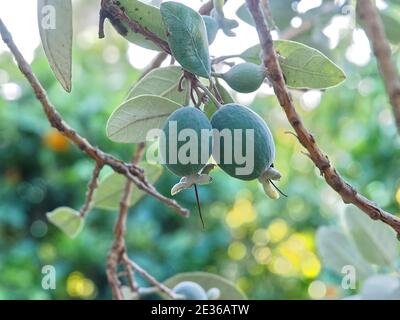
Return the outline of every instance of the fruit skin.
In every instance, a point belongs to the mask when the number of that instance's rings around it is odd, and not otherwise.
[[[184,296],[184,300],[208,300],[207,294],[203,288],[198,284],[194,282],[190,281],[185,281],[178,284],[173,288],[173,292],[180,295]]]
[[[228,129],[234,137],[234,129],[240,129],[244,130],[249,129],[254,129],[254,167],[252,172],[246,175],[237,174],[235,169],[246,166],[243,164],[239,164],[235,161],[234,150],[236,145],[233,137],[233,144],[231,157],[232,163],[224,164],[225,139],[221,138],[220,143],[218,148],[217,138],[214,136],[214,146],[213,155],[221,168],[227,173],[233,177],[243,180],[252,180],[258,178],[265,170],[271,166],[275,157],[275,146],[272,134],[264,120],[254,112],[248,108],[237,104],[227,104],[218,110],[211,119],[212,127],[220,132],[224,129]],[[246,153],[246,132],[242,130],[242,154]],[[252,155],[243,155],[248,157]],[[218,154],[221,157],[218,159]]]
[[[166,121],[163,129],[166,139],[160,139],[160,150],[161,156],[167,168],[173,173],[181,177],[195,174],[200,171],[208,161],[212,151],[212,136],[211,132],[212,128],[209,120],[202,111],[196,108],[188,106],[179,109],[173,112]],[[179,133],[185,129],[191,129],[196,132],[197,152],[197,156],[194,163],[182,164],[178,157],[176,163],[170,163],[169,157],[170,141],[168,140],[176,141],[177,149],[177,156],[182,146],[187,144],[188,138],[184,141],[177,141]],[[208,130],[210,133],[209,138],[202,141],[201,136],[201,129]],[[177,128],[176,133],[170,131],[169,123],[175,121]],[[207,159],[202,159],[201,154],[202,149],[208,154]]]
[[[262,84],[264,80],[266,75],[265,68],[261,66],[251,63],[242,63],[234,66],[226,73],[222,74],[222,78],[226,81],[229,86],[236,91],[242,93],[248,93],[256,91]]]
[[[217,21],[213,18],[212,17],[203,15],[202,17],[204,21],[206,28],[208,40],[209,45],[211,45],[214,41],[216,37],[219,27]]]

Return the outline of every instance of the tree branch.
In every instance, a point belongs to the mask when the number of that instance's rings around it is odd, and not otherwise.
[[[400,134],[400,80],[398,75],[396,66],[392,59],[392,53],[390,45],[386,38],[384,27],[377,8],[374,3],[369,0],[357,0],[356,11],[359,18],[363,23],[364,30],[368,36],[370,42],[375,56],[377,60],[379,67],[393,111],[398,131]]]
[[[127,179],[120,202],[118,217],[114,230],[114,239],[107,260],[107,275],[112,291],[114,299],[120,300],[123,298],[117,273],[119,263],[122,262],[122,258],[126,251],[125,241],[124,237],[125,235],[126,223],[129,206],[129,201],[132,194],[133,186],[133,182]],[[145,143],[140,143],[137,147],[131,163],[137,165],[140,161],[144,153],[145,147]],[[126,273],[130,283],[131,289],[135,287],[130,264],[125,264]]]
[[[123,21],[127,23],[132,32],[141,34],[151,41],[157,45],[165,52],[169,54],[171,53],[168,42],[160,38],[155,34],[146,28],[142,26],[139,22],[131,19],[127,16],[123,9],[122,9],[112,0],[102,0],[101,3],[100,19],[99,26],[99,37],[102,38],[104,37],[103,25],[105,18],[109,18],[111,22],[119,21]]]
[[[300,143],[307,149],[310,158],[318,169],[330,187],[338,193],[346,204],[354,204],[371,218],[376,220],[380,220],[390,226],[399,234],[400,232],[400,219],[397,217],[381,209],[374,203],[360,194],[340,176],[336,170],[330,163],[327,157],[318,146],[313,135],[307,129],[304,125],[298,113],[290,96],[283,77],[273,44],[270,30],[266,23],[259,5],[259,0],[246,0],[249,9],[255,22],[263,53],[263,60],[264,64],[268,70],[270,79],[275,93],[291,125],[294,129]]]
[[[143,170],[136,165],[131,164],[127,164],[111,155],[106,153],[90,144],[86,139],[81,136],[63,120],[61,116],[50,102],[44,89],[39,81],[33,73],[31,68],[24,58],[15,44],[9,32],[0,18],[0,31],[3,41],[8,47],[15,58],[19,68],[30,84],[38,100],[41,104],[50,124],[73,143],[81,149],[84,153],[95,161],[98,165],[108,165],[116,172],[124,175],[129,179],[140,189],[154,197],[177,211],[181,215],[186,218],[189,214],[189,210],[181,207],[177,202],[162,195],[147,181],[143,174]]]
[[[158,288],[160,292],[164,293],[172,299],[176,299],[178,297],[173,291],[163,284],[161,283],[152,276],[145,270],[142,268],[137,264],[129,259],[127,255],[123,255],[123,260],[131,265],[133,269],[137,272],[145,279],[151,284]]]
[[[165,60],[168,56],[168,54],[164,52],[161,52],[157,54],[153,60],[143,71],[139,79],[139,80],[143,78],[145,76],[151,71],[161,66],[161,65]]]
[[[90,210],[91,209],[94,192],[95,190],[98,186],[98,178],[103,166],[102,164],[96,163],[95,168],[94,168],[92,173],[92,177],[88,184],[88,190],[86,194],[86,200],[84,204],[80,210],[80,217],[85,218],[87,214]]]

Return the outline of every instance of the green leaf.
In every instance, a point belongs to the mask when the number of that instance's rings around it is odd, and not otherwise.
[[[346,77],[343,71],[327,57],[318,50],[297,42],[284,40],[274,41],[275,48],[279,56],[280,65],[285,76],[287,85],[294,88],[307,88],[320,89],[332,87],[337,85],[344,81]]]
[[[47,219],[53,224],[70,237],[75,238],[81,231],[84,225],[84,220],[77,211],[67,207],[61,207],[56,209],[51,212],[47,213]]]
[[[221,96],[223,103],[223,104],[234,103],[234,99],[232,97],[225,87],[221,85],[219,81],[216,80],[216,86]],[[208,118],[211,118],[213,114],[217,111],[217,108],[212,100],[210,99],[207,104],[204,105],[204,111]]]
[[[186,80],[183,84],[183,91],[178,91],[179,81],[182,75],[182,69],[176,65],[163,68],[158,68],[153,70],[135,84],[129,93],[127,100],[141,95],[148,94],[164,97],[181,105],[187,105],[189,102],[189,87]]]
[[[318,50],[297,42],[285,40],[276,40],[274,43],[275,49],[279,56],[279,62],[288,87],[295,88],[323,89],[335,86],[344,81],[346,77],[343,71],[326,56]],[[244,51],[240,56],[245,60],[249,62],[257,63],[261,63],[260,55],[261,49],[259,44]]]
[[[161,17],[160,9],[153,5],[144,3],[138,0],[118,0],[119,7],[124,9],[125,14],[129,17],[129,19],[138,23],[147,30],[151,32],[161,39],[166,41],[165,29]],[[160,51],[160,47],[142,34],[132,31],[129,26],[125,21],[118,21],[122,25],[123,33],[119,25],[118,27],[114,21],[113,23],[117,31],[129,41],[135,44],[148,49]]]
[[[117,173],[112,173],[105,177],[100,183],[94,195],[93,203],[94,207],[111,210],[117,209],[119,205],[125,185],[127,180],[126,177]],[[151,184],[155,184],[160,177],[163,171],[162,166],[149,164],[146,162],[142,162],[139,167],[143,168],[147,179]],[[138,203],[146,194],[145,192],[140,190],[135,187],[133,190],[132,195],[129,201],[128,205],[131,207]]]
[[[167,39],[173,55],[183,68],[188,71],[202,77],[209,78],[211,71],[211,67],[208,48],[208,42],[207,33],[203,19],[196,11],[182,4],[173,1],[160,4],[161,13],[167,32]]]
[[[211,273],[201,272],[189,272],[178,274],[166,280],[164,283],[166,286],[172,289],[179,283],[185,281],[190,281],[198,283],[205,291],[207,291],[212,288],[217,288],[220,290],[221,294],[219,298],[221,300],[246,300],[247,298],[244,293],[240,290],[233,284],[227,280],[217,275]]]
[[[274,19],[275,24],[281,29],[285,28],[285,27],[289,26],[291,19],[297,14],[292,8],[292,0],[277,0],[275,1],[270,1],[269,3],[272,15]],[[236,14],[241,20],[254,27],[254,21],[245,3],[237,9]]]
[[[243,21],[252,26],[254,26],[254,21],[249,10],[248,9],[246,3],[245,3],[239,7],[236,12],[236,15]]]
[[[182,106],[175,102],[159,96],[151,95],[143,95],[132,98],[126,101],[112,113],[108,121],[106,130],[107,132],[107,136],[113,141],[123,143],[138,143],[146,141],[146,136],[149,130],[162,127],[167,117],[173,112]]]
[[[261,55],[261,48],[259,44],[257,44],[247,49],[240,54],[240,57],[244,60],[248,62],[256,64],[261,64],[262,62]]]
[[[389,41],[393,43],[393,44],[397,44],[400,43],[400,23],[399,18],[400,20],[400,13],[397,17],[393,14],[385,10],[386,11],[381,11],[381,16],[382,22],[384,26],[386,35]]]
[[[383,266],[389,266],[393,264],[398,256],[398,241],[395,232],[387,225],[379,221],[375,221],[371,219],[358,209],[351,207],[345,212],[344,219],[347,227],[359,251],[365,259],[371,263]]]
[[[37,5],[38,24],[42,45],[48,61],[58,81],[67,92],[71,92],[72,62],[72,39],[73,35],[72,18],[72,7],[71,0],[38,0]]]
[[[320,227],[317,232],[316,237],[316,243],[319,254],[321,257],[323,262],[327,268],[332,270],[341,276],[343,267],[347,265],[353,265],[357,271],[357,276],[363,279],[373,273],[371,266],[363,259],[352,242],[345,235],[342,231],[335,227]]]

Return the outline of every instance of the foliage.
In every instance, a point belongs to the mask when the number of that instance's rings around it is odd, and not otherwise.
[[[230,280],[251,298],[263,299],[280,298],[337,298],[351,293],[340,288],[340,263],[328,259],[344,256],[360,270],[360,295],[366,298],[383,286],[381,297],[398,297],[398,279],[389,273],[395,270],[398,262],[398,249],[387,232],[369,228],[370,221],[357,221],[364,216],[348,214],[348,222],[350,237],[340,229],[321,229],[319,233],[327,232],[334,235],[336,241],[325,243],[325,247],[337,249],[334,254],[320,254],[325,261],[322,267],[314,241],[314,231],[318,226],[335,222],[343,206],[340,198],[318,178],[313,167],[294,138],[286,132],[290,129],[273,95],[259,94],[250,106],[269,123],[275,139],[277,152],[275,164],[284,174],[280,185],[290,198],[277,201],[267,200],[256,181],[245,182],[230,178],[219,169],[213,170],[214,183],[200,189],[203,212],[206,218],[206,231],[202,230],[195,214],[188,220],[180,219],[169,209],[147,196],[130,209],[126,238],[130,256],[159,279],[166,279],[178,273],[201,270],[222,275]],[[0,104],[0,235],[0,298],[31,298],[38,299],[61,298],[101,299],[111,297],[104,273],[104,263],[112,238],[112,228],[117,215],[96,205],[86,220],[85,229],[73,241],[46,222],[45,213],[64,205],[77,209],[83,203],[92,165],[78,150],[50,129],[30,90],[16,69],[9,54],[0,54],[1,99]],[[293,39],[320,51],[345,70],[348,78],[342,85],[323,93],[313,90],[292,92],[302,116],[343,176],[357,186],[360,191],[389,210],[396,212],[400,202],[399,181],[396,172],[400,164],[399,143],[382,82],[373,60],[361,68],[345,57],[351,42],[351,31],[342,34],[333,49],[321,32],[331,21],[335,14],[329,14],[327,19],[317,19],[313,30]],[[110,30],[106,41],[90,41],[73,49],[74,89],[71,94],[64,93],[53,77],[41,49],[36,51],[32,66],[59,111],[83,135],[96,145],[128,161],[135,145],[114,143],[108,139],[104,129],[115,106],[121,105],[136,109],[136,102],[146,94],[162,96],[151,106],[153,111],[167,103],[171,112],[188,100],[188,90],[180,94],[164,86],[166,77],[173,78],[173,88],[179,75],[177,66],[146,93],[146,78],[137,82],[140,72],[131,66],[126,56],[127,43]],[[283,29],[289,26],[291,18],[299,13],[288,9],[292,1],[271,1],[276,7],[271,8],[278,27]],[[45,292],[41,287],[41,267],[47,264],[55,265],[57,272],[57,289]],[[176,178],[165,170],[156,185],[163,194],[167,195]],[[185,207],[196,208],[193,193],[186,191],[176,197]],[[225,104],[244,98],[220,84]],[[95,1],[79,1],[80,10],[97,16]],[[93,25],[74,30],[78,37],[88,33],[94,38]],[[6,86],[15,85],[22,92],[16,99],[7,94]],[[107,60],[105,52],[110,49],[120,58],[113,62]],[[204,107],[209,117],[216,110],[210,100]],[[133,88],[127,101],[126,97],[132,83],[143,84],[143,91]],[[101,181],[118,177],[104,170]],[[188,67],[189,71],[208,77],[209,69],[198,72]],[[312,289],[322,281],[323,294]],[[398,47],[393,57],[400,66]],[[367,243],[373,250],[359,249]],[[335,85],[344,79],[338,75]],[[333,85],[319,82],[324,88]],[[343,253],[344,246],[353,251]],[[153,72],[163,72],[167,69],[158,69]],[[325,235],[324,241],[333,239]],[[287,81],[293,79],[286,73]],[[334,246],[343,243],[340,249]]]
[[[317,233],[316,239],[318,250],[324,262],[328,268],[335,271],[339,276],[348,273],[353,279],[346,279],[354,282],[353,289],[356,289],[356,280],[360,289],[357,295],[348,297],[352,299],[371,299],[396,300],[400,299],[400,280],[397,265],[399,258],[398,242],[393,231],[387,226],[379,222],[375,222],[364,215],[359,210],[349,207],[343,215],[344,225],[342,229],[333,227],[320,227]]]

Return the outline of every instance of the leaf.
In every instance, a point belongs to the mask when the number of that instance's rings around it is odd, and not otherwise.
[[[335,227],[320,227],[317,232],[316,237],[316,242],[318,251],[326,267],[334,271],[340,275],[344,266],[349,265],[354,266],[357,271],[357,276],[361,279],[365,278],[373,273],[371,266],[364,260],[356,249],[354,245],[345,235],[342,231]]]
[[[385,11],[381,11],[381,16],[382,22],[384,26],[386,35],[389,41],[393,43],[393,44],[397,44],[400,43],[400,23],[399,18],[400,20],[400,14],[396,19],[395,15],[394,15],[389,12]]]
[[[307,88],[320,89],[332,87],[337,85],[344,81],[346,77],[343,71],[327,57],[318,50],[297,42],[284,40],[276,40],[274,42],[275,48],[279,56],[280,65],[285,76],[287,85],[294,88]]]
[[[167,118],[172,112],[181,107],[182,106],[173,101],[159,96],[151,95],[142,95],[133,98],[126,101],[112,113],[108,121],[106,130],[107,132],[107,136],[113,141],[123,143],[136,143],[145,142],[148,131],[152,129],[161,128]]]
[[[71,0],[38,0],[37,5],[38,24],[42,45],[48,61],[58,81],[67,92],[71,92],[72,62],[72,39],[73,35],[72,18],[72,7]]]
[[[112,173],[105,177],[100,183],[94,195],[93,203],[94,207],[111,210],[117,209],[119,205],[125,185],[127,180],[125,176],[117,173]],[[160,177],[163,171],[162,167],[158,165],[153,165],[146,162],[141,162],[140,167],[144,169],[146,177],[150,184],[154,184]],[[133,192],[128,204],[131,207],[138,203],[146,194],[144,191],[134,188]]]
[[[221,300],[248,300],[244,293],[240,290],[233,284],[227,280],[217,275],[211,273],[201,272],[189,272],[178,274],[166,280],[164,283],[166,286],[172,289],[179,283],[185,281],[190,281],[198,283],[206,291],[212,288],[217,288],[220,290],[221,294],[219,298]]]
[[[287,86],[293,88],[323,89],[335,86],[344,81],[346,77],[342,69],[341,69],[322,53],[315,49],[295,41],[283,40],[276,40],[274,43],[275,49],[278,54],[280,66],[284,75]],[[259,56],[261,49],[259,45],[246,49],[240,56],[248,62],[261,63]]]
[[[243,21],[252,26],[254,26],[254,21],[249,10],[248,9],[246,3],[245,3],[239,7],[236,12],[236,15]]]
[[[371,263],[376,264],[381,266],[392,265],[395,261],[398,255],[398,241],[395,232],[385,224],[379,221],[374,221],[357,209],[351,207],[345,212],[344,219],[347,227],[359,251],[365,259]]]
[[[160,9],[153,5],[145,3],[139,0],[120,0],[117,2],[119,7],[124,9],[125,14],[129,17],[129,19],[138,23],[144,28],[154,34],[159,38],[166,41],[165,29],[161,17]],[[122,26],[117,25],[116,22],[111,20],[116,30],[129,41],[144,48],[160,51],[161,50],[159,46],[145,36],[137,32],[131,30],[127,22],[119,20],[118,21]]]
[[[47,219],[53,224],[70,237],[75,238],[81,231],[84,225],[84,220],[77,211],[67,207],[61,207],[56,209],[51,212],[47,213]]]
[[[281,29],[282,29],[288,26],[291,20],[296,14],[292,8],[292,0],[280,0],[278,1],[270,1],[269,3],[271,11],[272,16],[276,25]],[[246,4],[243,4],[237,9],[236,14],[241,20],[254,27],[254,21],[249,10],[248,9]]]
[[[247,49],[240,54],[240,57],[246,61],[251,63],[258,64],[258,65],[262,63],[261,54],[261,48],[259,44],[257,44]]]
[[[397,277],[389,275],[385,275],[379,274],[368,278],[364,283],[360,291],[361,298],[365,300],[400,300],[400,279]]]
[[[216,86],[220,94],[223,101],[223,104],[233,103],[234,101],[232,97],[225,87],[221,85],[219,81],[216,81]],[[208,118],[211,118],[213,114],[217,111],[217,108],[212,100],[210,99],[207,104],[204,105],[204,111]]]
[[[161,13],[167,32],[167,39],[173,55],[184,69],[197,75],[202,77],[209,78],[211,71],[211,65],[209,56],[207,32],[202,17],[194,10],[180,3],[170,1],[161,4]]]
[[[183,84],[183,91],[178,91],[179,81],[182,75],[182,69],[177,66],[170,66],[168,67],[155,69],[150,72],[143,78],[135,84],[129,93],[127,100],[145,94],[157,95],[171,100],[181,105],[187,105],[189,101],[189,86],[185,80]]]

